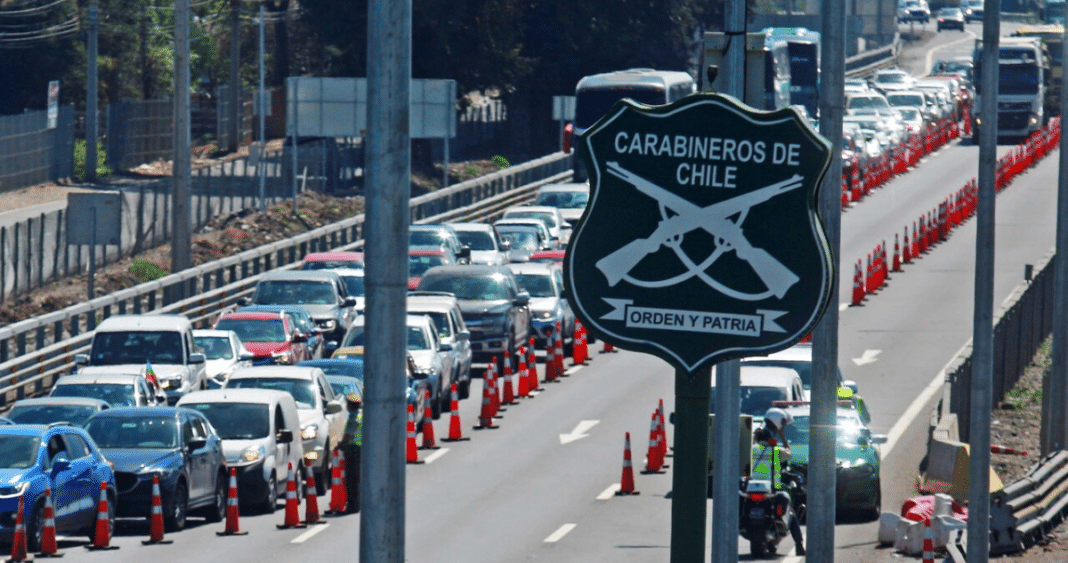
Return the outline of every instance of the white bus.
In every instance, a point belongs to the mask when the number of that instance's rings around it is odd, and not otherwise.
[[[693,76],[685,72],[637,68],[592,75],[582,78],[576,86],[575,101],[574,135],[581,135],[609,111],[616,102],[625,98],[647,105],[665,105],[676,101],[697,91]],[[583,181],[588,179],[580,159],[576,159],[575,170],[575,181]]]

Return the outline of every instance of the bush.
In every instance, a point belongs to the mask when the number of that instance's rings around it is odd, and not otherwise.
[[[144,259],[134,259],[130,267],[130,273],[137,279],[139,283],[143,283],[156,280],[169,274],[168,270],[156,264]]]
[[[511,167],[511,164],[508,159],[500,155],[496,155],[491,158],[491,161],[500,169],[505,169]]]
[[[84,139],[75,140],[74,153],[74,179],[78,181],[84,181],[86,178],[86,143]],[[102,140],[98,139],[97,144],[97,158],[96,177],[104,177],[110,175],[111,170],[106,164],[106,154]]]

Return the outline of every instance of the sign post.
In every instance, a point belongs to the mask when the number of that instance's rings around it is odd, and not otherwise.
[[[730,96],[698,93],[669,105],[650,107],[623,100],[583,135],[578,148],[590,172],[591,200],[575,230],[565,258],[565,282],[577,315],[593,334],[618,347],[657,355],[676,367],[676,426],[672,508],[672,562],[703,561],[707,495],[707,432],[711,366],[717,362],[779,351],[803,339],[817,322],[829,300],[833,277],[831,256],[817,211],[816,192],[830,161],[830,146],[791,108],[768,113],[749,108]],[[716,502],[737,502],[736,489],[716,487],[718,494]],[[716,524],[737,529],[737,521]]]

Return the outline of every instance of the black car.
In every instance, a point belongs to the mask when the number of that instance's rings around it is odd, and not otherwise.
[[[944,29],[958,29],[963,32],[965,28],[965,20],[964,15],[959,7],[950,7],[948,8],[942,8],[939,12],[937,18],[937,30],[940,31]]]
[[[104,410],[90,418],[85,429],[96,443],[107,460],[113,463],[118,494],[117,513],[119,517],[149,518],[152,505],[153,476],[159,476],[165,526],[172,532],[185,527],[187,515],[196,510],[210,522],[218,522],[224,517],[228,490],[228,472],[220,438],[208,420],[197,411],[179,407],[125,408]]]
[[[419,284],[418,290],[451,293],[455,295],[460,307],[464,322],[471,334],[470,339],[474,363],[489,363],[496,357],[503,371],[504,352],[508,350],[514,370],[518,361],[518,348],[529,341],[531,326],[530,295],[526,291],[521,291],[511,270],[505,266],[473,265],[454,265],[450,266],[437,266],[426,271]]]

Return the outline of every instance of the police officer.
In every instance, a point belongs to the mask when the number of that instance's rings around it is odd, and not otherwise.
[[[799,522],[791,506],[791,498],[783,479],[782,465],[789,462],[791,454],[785,432],[785,427],[793,422],[792,415],[779,408],[771,408],[765,414],[763,426],[753,433],[758,442],[757,458],[753,461],[751,479],[770,480],[779,503],[787,508],[789,530],[794,541],[797,555],[805,555],[804,542]]]
[[[346,470],[345,468],[347,502],[346,513],[360,512],[360,473],[362,441],[362,398],[358,392],[352,392],[347,395],[347,418],[341,447],[345,458]]]
[[[870,424],[870,415],[863,398],[858,394],[849,386],[841,385],[837,391],[837,396],[839,400],[851,401],[858,413],[863,424]]]

